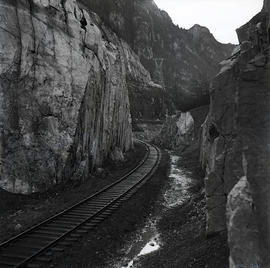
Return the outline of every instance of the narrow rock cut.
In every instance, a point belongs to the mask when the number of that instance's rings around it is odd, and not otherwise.
[[[115,151],[120,153],[132,148],[130,108],[127,87],[127,77],[130,77],[139,84],[153,83],[149,74],[141,64],[137,56],[124,41],[103,24],[97,15],[78,7],[77,1],[42,1],[24,0],[12,1],[0,0],[1,29],[0,27],[0,122],[1,127],[0,142],[1,176],[0,187],[12,192],[28,193],[45,190],[56,184],[70,180],[78,180],[87,179],[92,169],[102,164],[103,160]]]
[[[269,167],[270,151],[270,97],[269,93],[270,87],[269,74],[269,23],[270,1],[265,0],[263,10],[237,31],[240,44],[230,59],[223,62],[221,71],[214,80],[211,90],[211,100],[210,111],[203,127],[201,149],[201,162],[206,171],[205,185],[206,189],[207,223],[207,231],[209,235],[227,229],[230,251],[230,267],[270,267],[270,227],[269,223],[270,217],[269,211],[270,197]]]

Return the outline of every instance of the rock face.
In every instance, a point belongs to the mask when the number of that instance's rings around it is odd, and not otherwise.
[[[223,67],[213,82],[211,90],[211,98],[210,111],[202,129],[201,156],[202,165],[206,171],[205,181],[207,204],[207,232],[212,234],[226,229],[226,205],[227,207],[227,225],[231,254],[231,267],[270,267],[270,182],[269,178],[270,172],[269,160],[270,156],[270,99],[269,37],[269,27],[270,1],[266,0],[263,10],[248,23],[237,30],[240,42],[240,46],[229,60],[223,62]]]
[[[141,83],[138,84],[138,82],[129,80],[128,83],[128,90],[129,94],[131,115],[134,120],[147,119],[153,120],[154,119],[164,119],[165,115],[174,111],[175,107],[170,105],[173,103],[169,101],[165,89],[160,85],[153,82],[149,84]]]
[[[154,92],[154,106],[156,110],[164,110],[168,109],[173,105],[180,110],[184,110],[208,102],[208,83],[209,79],[216,75],[216,72],[219,62],[229,57],[234,47],[232,44],[224,45],[215,40],[213,36],[207,28],[196,25],[189,30],[184,30],[173,24],[171,19],[168,14],[157,7],[153,0],[120,0],[116,1],[110,0],[78,0],[81,4],[86,6],[94,11],[123,38],[125,39],[139,56],[141,61],[145,68],[149,71],[154,82],[165,87],[166,93],[164,102],[162,92],[158,94]],[[130,98],[130,101],[135,103],[134,108],[138,104],[137,99]],[[139,110],[134,112],[134,114],[140,113],[145,108],[140,106]],[[148,93],[147,90],[145,98],[149,100]],[[132,88],[136,93],[136,88]],[[156,113],[154,110],[150,113]]]
[[[259,249],[258,244],[257,229],[252,207],[253,207],[253,201],[249,183],[244,175],[234,187],[230,193],[228,197],[227,216],[228,234],[228,238],[230,250],[230,267],[258,267],[259,261]]]
[[[162,147],[165,147],[169,149],[183,149],[190,145],[194,140],[194,120],[190,112],[183,113],[179,112],[178,114],[172,116],[168,116],[164,124],[160,133],[154,140],[155,143]]]
[[[205,119],[209,109],[208,105],[194,108],[188,112],[179,112],[176,114],[171,116],[167,116],[166,120],[161,129],[160,132],[155,135],[154,142],[161,147],[171,150],[198,150],[201,131],[201,127]]]
[[[119,156],[132,146],[130,112],[128,94],[128,84],[131,79],[142,87],[152,86],[150,75],[141,64],[138,58],[129,46],[104,25],[96,14],[80,8],[75,0],[16,0],[12,1],[0,0],[0,120],[1,132],[0,137],[1,173],[0,186],[9,191],[27,193],[44,190],[53,185],[69,179],[77,180],[86,179],[93,168],[100,165],[110,154]]]

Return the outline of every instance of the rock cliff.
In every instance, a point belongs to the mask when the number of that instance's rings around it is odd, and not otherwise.
[[[207,28],[196,25],[188,30],[182,29],[173,24],[172,20],[166,12],[159,9],[152,0],[121,0],[117,1],[109,0],[78,0],[81,4],[93,10],[117,33],[126,40],[138,55],[145,68],[149,71],[154,82],[165,87],[166,97],[164,101],[162,90],[158,95],[157,90],[153,92],[155,106],[157,110],[166,110],[173,106],[180,110],[184,110],[208,102],[208,82],[216,73],[219,62],[229,57],[234,47],[235,46],[229,44],[225,45],[217,42]],[[131,105],[134,101],[134,106],[141,106],[137,99],[131,98]],[[133,112],[138,114],[141,110]],[[150,99],[149,98],[146,92],[146,99]],[[142,95],[145,91],[140,91]]]
[[[171,150],[175,150],[179,152],[183,152],[187,150],[194,150],[198,151],[201,130],[201,126],[205,120],[207,114],[209,109],[208,105],[204,106],[198,107],[187,112],[179,112],[171,116],[167,116],[165,121],[160,131],[153,140],[154,143],[161,147]]]
[[[183,150],[191,144],[194,140],[194,120],[190,112],[183,113],[179,112],[178,114],[167,117],[159,135],[154,139],[154,142],[161,147],[167,148],[171,150]]]
[[[270,183],[269,179],[270,171],[269,161],[270,157],[270,94],[269,39],[269,26],[270,0],[265,0],[263,10],[248,23],[237,30],[240,45],[231,58],[223,62],[221,70],[212,83],[210,111],[202,129],[201,160],[206,172],[205,185],[206,189],[207,217],[207,230],[209,235],[224,230],[228,230],[230,253],[230,267],[270,267]]]
[[[96,14],[85,10],[79,7],[76,0],[0,0],[0,148],[1,170],[0,186],[9,191],[27,193],[44,190],[53,185],[70,179],[73,180],[86,179],[93,168],[102,164],[103,160],[115,151],[125,152],[132,146],[129,102],[128,95],[128,84],[131,79],[142,87],[153,87],[150,75],[141,64],[139,59],[129,46],[107,27],[103,23]]]

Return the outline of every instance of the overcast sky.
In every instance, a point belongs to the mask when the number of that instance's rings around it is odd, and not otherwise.
[[[235,31],[235,29],[249,21],[249,20],[261,10],[263,4],[263,0],[154,0],[158,7],[168,12],[175,24],[178,24],[180,27],[188,29],[195,24],[199,24],[208,27],[218,41],[225,43],[239,43]]]

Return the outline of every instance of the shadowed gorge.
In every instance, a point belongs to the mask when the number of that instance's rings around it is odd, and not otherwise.
[[[269,149],[269,113],[269,51],[269,1],[265,1],[262,11],[243,26],[237,30],[240,44],[234,55],[228,60],[223,62],[223,66],[219,74],[214,80],[210,90],[211,100],[210,111],[204,124],[202,132],[201,158],[202,164],[206,171],[205,185],[206,189],[206,204],[208,213],[207,228],[209,234],[221,231],[228,228],[229,244],[231,252],[230,267],[269,267],[269,224],[268,220],[269,216],[269,165],[270,154]]]
[[[262,11],[236,30],[240,44],[223,44],[217,41],[207,27],[196,24],[188,30],[174,24],[168,13],[160,9],[153,0],[0,0],[0,267],[113,268],[148,268],[152,267],[185,268],[270,268],[270,93],[269,55],[270,37],[270,0],[264,0]],[[207,12],[214,17],[215,5]],[[181,1],[174,4],[181,8]]]
[[[102,1],[90,0],[80,0],[79,2],[93,10],[115,31],[123,38],[125,39],[137,54],[145,68],[149,71],[154,82],[164,87],[166,96],[163,105],[170,111],[174,105],[177,109],[186,110],[209,102],[208,88],[210,79],[217,74],[218,63],[224,59],[229,57],[235,45],[227,44],[222,44],[215,40],[215,39],[208,29],[199,25],[194,25],[191,29],[187,30],[180,28],[174,24],[169,16],[166,12],[159,9],[153,1],[143,0],[125,0],[117,1],[106,0]],[[131,88],[132,95],[130,103],[134,102],[136,107],[139,102],[134,95],[139,94],[144,94],[142,90],[138,88]],[[156,105],[162,110],[162,105],[157,101]],[[154,92],[152,96],[157,96]]]

